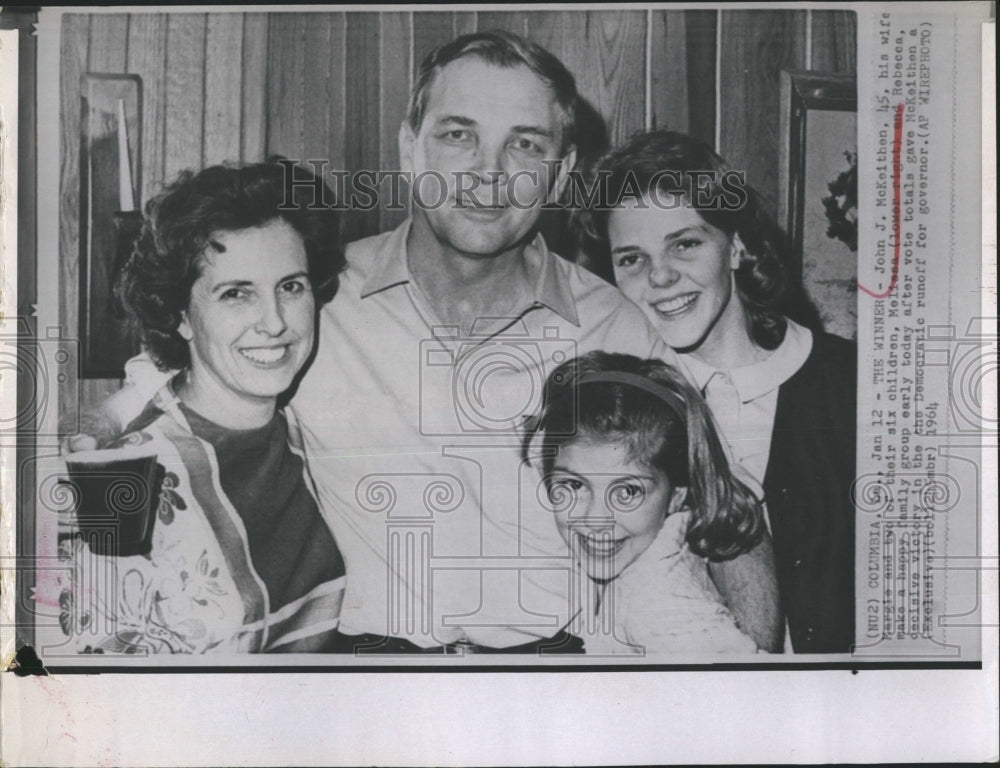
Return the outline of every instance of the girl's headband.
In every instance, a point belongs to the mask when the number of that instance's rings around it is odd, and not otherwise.
[[[665,402],[686,425],[687,405],[677,394],[664,385],[641,375],[627,372],[610,371],[606,372],[586,372],[577,379],[577,385],[593,383],[612,383],[629,385],[641,389]]]

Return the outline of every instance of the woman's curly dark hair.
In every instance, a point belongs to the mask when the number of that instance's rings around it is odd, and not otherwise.
[[[212,238],[219,233],[259,227],[282,218],[302,237],[307,257],[309,275],[318,306],[330,300],[337,291],[340,274],[346,263],[339,239],[339,217],[335,208],[319,205],[319,189],[306,181],[320,182],[306,169],[295,167],[295,185],[287,184],[286,173],[292,173],[292,164],[274,156],[265,162],[241,165],[214,165],[197,173],[185,171],[161,193],[146,203],[142,228],[130,258],[116,280],[116,295],[148,351],[161,369],[181,370],[191,364],[188,343],[176,332],[189,305],[192,286],[200,275],[204,254]],[[332,194],[326,191],[324,202],[332,202]]]
[[[652,193],[661,201],[678,194],[709,223],[731,237],[738,234],[747,250],[736,272],[736,287],[749,321],[752,339],[764,349],[773,349],[780,345],[786,330],[784,315],[802,314],[790,309],[788,300],[795,292],[791,287],[782,231],[765,209],[758,193],[708,145],[686,134],[667,131],[654,131],[640,134],[596,162],[590,170],[591,181],[607,185],[600,195],[608,204],[594,206],[576,214],[577,226],[582,228],[587,249],[597,272],[605,276],[613,276],[608,241],[608,219],[613,208],[610,201],[618,201],[638,189],[645,197]],[[803,317],[807,325],[814,325],[808,317]]]

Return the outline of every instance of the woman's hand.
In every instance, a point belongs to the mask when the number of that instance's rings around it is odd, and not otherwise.
[[[99,445],[98,440],[93,436],[81,433],[67,437],[63,442],[61,451],[64,456],[74,453],[98,449]]]
[[[78,452],[103,448],[122,435],[125,426],[140,414],[148,398],[143,398],[134,385],[126,384],[123,388],[106,398],[99,406],[82,411],[80,419],[80,432],[64,439],[61,445],[62,455],[67,456]]]

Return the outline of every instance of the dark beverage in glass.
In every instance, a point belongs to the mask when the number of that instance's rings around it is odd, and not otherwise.
[[[68,482],[73,488],[76,499],[75,515],[77,526],[91,550],[96,554],[110,556],[125,556],[144,555],[150,552],[164,470],[157,460],[156,454],[126,448],[78,452],[67,457]]]

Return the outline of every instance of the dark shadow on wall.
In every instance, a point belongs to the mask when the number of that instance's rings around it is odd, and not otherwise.
[[[568,207],[546,209],[540,218],[539,229],[551,250],[569,260],[581,264],[610,282],[614,282],[610,274],[603,274],[593,267],[597,264],[589,257],[582,235],[571,221],[572,210]],[[610,138],[605,120],[590,102],[580,97],[577,109],[577,129],[575,139],[577,154],[576,170],[585,171],[610,149]],[[560,200],[561,206],[566,206],[570,197],[568,184]]]

